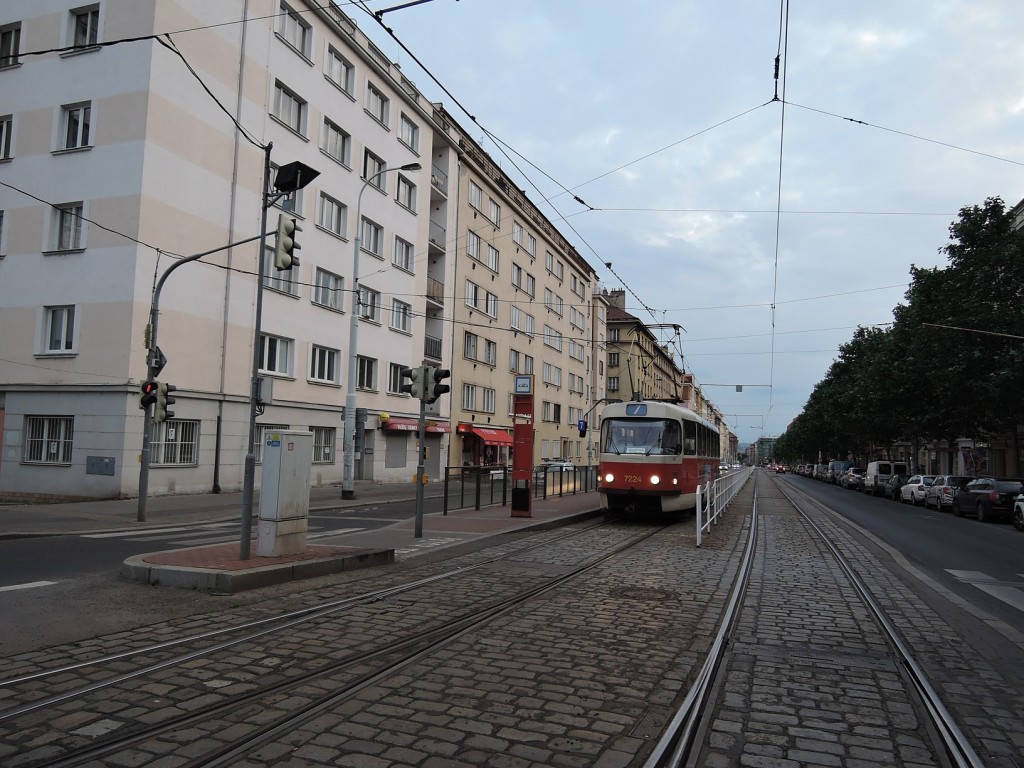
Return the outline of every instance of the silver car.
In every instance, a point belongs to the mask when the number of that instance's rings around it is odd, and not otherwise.
[[[904,503],[908,502],[914,505],[923,504],[925,500],[927,488],[932,484],[936,476],[930,475],[918,475],[911,476],[907,483],[900,489],[900,501]]]

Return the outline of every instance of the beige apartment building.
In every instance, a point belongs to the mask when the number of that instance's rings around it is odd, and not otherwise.
[[[583,464],[593,460],[593,436],[581,437],[577,426],[593,409],[602,396],[604,300],[593,297],[598,282],[591,266],[466,131],[455,129],[460,136],[457,231],[446,239],[453,259],[452,284],[445,292],[446,312],[451,321],[452,377],[451,421],[453,429],[449,462],[452,466],[508,464],[511,458],[514,378],[517,374],[534,376],[534,462],[559,458]],[[455,119],[445,113],[445,120],[455,127]]]
[[[418,402],[400,392],[402,367],[427,362],[448,367],[451,336],[437,290],[449,272],[448,252],[430,235],[455,230],[459,145],[425,97],[337,5],[301,0],[102,0],[84,5],[70,0],[5,0],[0,6],[0,182],[0,446],[0,497],[106,498],[138,494],[143,425],[139,388],[147,373],[149,317],[155,282],[180,256],[216,251],[170,275],[161,295],[158,346],[168,361],[158,378],[177,387],[173,418],[154,426],[148,484],[153,495],[241,488],[248,440],[253,366],[264,383],[254,439],[257,463],[264,430],[288,427],[314,433],[313,483],[334,485],[342,480],[343,415],[350,369],[356,383],[356,479],[410,480],[416,465]],[[320,173],[312,182],[267,209],[268,230],[282,213],[298,221],[299,265],[280,273],[271,264],[274,235],[259,252],[267,146],[272,169],[298,161]],[[446,397],[430,411],[428,472],[436,478],[452,438]],[[355,310],[358,345],[348,343]]]

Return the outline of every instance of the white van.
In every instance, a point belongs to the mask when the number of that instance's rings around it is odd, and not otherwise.
[[[881,495],[884,491],[885,483],[894,475],[908,476],[908,465],[904,462],[882,460],[870,462],[867,466],[863,491],[875,495]]]

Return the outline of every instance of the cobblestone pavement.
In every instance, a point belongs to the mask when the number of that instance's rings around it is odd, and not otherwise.
[[[492,766],[500,768],[640,766],[705,658],[735,575],[749,522],[752,488],[748,487],[697,549],[691,518],[602,563],[568,586],[559,587],[362,689],[290,730],[221,764],[244,766]],[[148,674],[146,678],[15,718],[0,720],[0,762],[7,768],[29,768],[69,747],[246,694],[261,685],[284,681],[423,627],[444,625],[458,609],[491,601],[569,570],[645,527],[637,523],[596,528],[571,538],[565,534],[587,526],[493,539],[488,546],[325,579],[265,601],[0,660],[0,682],[39,670],[231,626],[474,565],[482,567],[401,595],[358,604],[323,619]],[[852,592],[826,589],[844,580],[782,507],[762,513],[756,569],[699,764],[712,766],[939,765],[920,731],[921,715],[905,695],[901,677]],[[975,670],[992,688],[985,705],[987,755],[1021,755],[1007,717],[1016,714],[985,664],[966,654],[946,625],[881,565],[860,541],[822,513],[823,520],[870,573],[872,590],[883,591],[901,626],[949,672],[944,691],[971,700]],[[369,660],[244,707],[232,721],[219,714],[134,746],[101,764],[169,768],[215,752],[236,736],[331,693],[372,669]],[[110,668],[96,664],[48,678],[0,686],[0,714],[30,700],[110,676]],[[117,673],[158,662],[180,650],[157,650],[115,663]]]

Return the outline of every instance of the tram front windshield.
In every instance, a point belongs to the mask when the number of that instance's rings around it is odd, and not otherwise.
[[[679,422],[671,419],[645,418],[635,418],[623,419],[609,418],[602,422],[600,449],[602,453],[652,455],[679,455],[682,451],[682,437]]]

